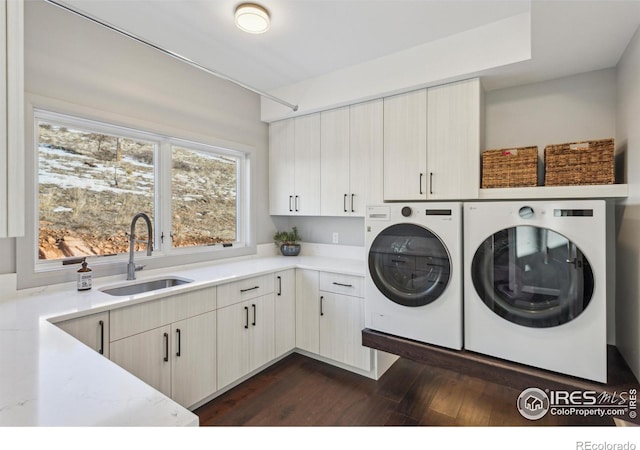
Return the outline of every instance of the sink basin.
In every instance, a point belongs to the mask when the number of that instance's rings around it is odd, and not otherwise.
[[[168,278],[142,281],[117,287],[100,289],[103,292],[115,296],[125,296],[138,294],[176,286],[189,283],[193,280],[172,277]]]

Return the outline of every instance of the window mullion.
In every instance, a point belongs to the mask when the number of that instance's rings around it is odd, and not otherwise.
[[[171,200],[172,196],[171,187],[171,145],[169,141],[165,140],[159,143],[158,156],[158,172],[157,181],[158,191],[156,197],[156,206],[158,217],[158,229],[157,238],[160,243],[160,250],[165,254],[170,252],[172,248],[171,241]],[[160,236],[164,237],[160,241]]]

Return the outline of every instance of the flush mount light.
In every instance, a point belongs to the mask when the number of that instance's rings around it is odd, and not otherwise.
[[[236,8],[235,15],[235,23],[237,27],[246,32],[257,34],[266,32],[270,27],[270,18],[267,10],[258,4],[250,3],[243,3]]]

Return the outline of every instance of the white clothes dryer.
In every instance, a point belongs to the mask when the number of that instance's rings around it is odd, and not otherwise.
[[[368,328],[390,334],[422,342],[455,349],[462,349],[462,203],[430,203],[415,203],[367,206],[365,220],[365,240],[368,269],[366,275],[365,323]]]
[[[464,317],[465,349],[539,368],[605,383],[607,379],[607,349],[606,320],[607,284],[606,203],[600,200],[476,202],[464,204]]]

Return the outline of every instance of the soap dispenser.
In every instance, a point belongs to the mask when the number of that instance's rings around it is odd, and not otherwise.
[[[80,291],[90,290],[92,287],[92,270],[88,266],[85,257],[82,262],[82,266],[77,272],[77,290]]]

